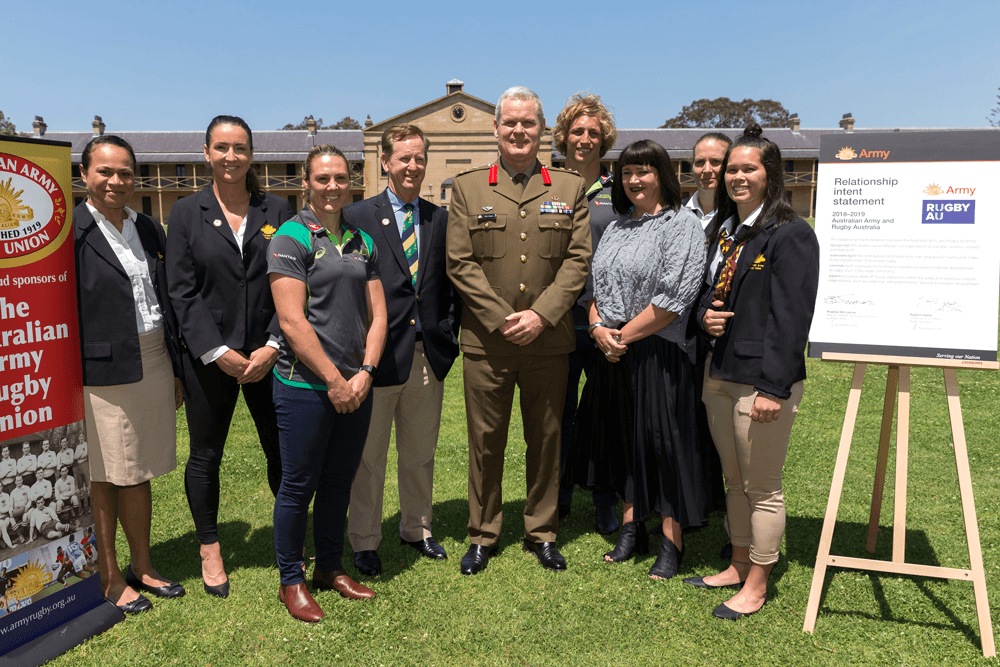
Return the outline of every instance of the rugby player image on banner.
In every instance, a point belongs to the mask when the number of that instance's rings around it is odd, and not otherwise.
[[[89,454],[86,440],[73,250],[70,146],[66,143],[5,137],[0,142],[0,655],[14,658],[16,664],[40,664],[116,622],[95,622],[103,602],[96,566],[90,488]],[[73,632],[49,632],[72,620]]]

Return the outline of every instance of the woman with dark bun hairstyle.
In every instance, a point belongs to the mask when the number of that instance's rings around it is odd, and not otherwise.
[[[737,620],[760,610],[767,601],[767,579],[778,557],[786,520],[781,479],[791,428],[801,400],[806,376],[804,354],[818,286],[819,245],[811,226],[796,215],[785,197],[781,151],[752,123],[726,153],[722,168],[725,187],[716,188],[716,209],[703,288],[696,316],[713,349],[706,361],[703,396],[712,436],[722,461],[727,490],[727,506],[733,553],[730,567],[715,576],[686,578],[685,582],[700,588],[725,588],[739,591],[712,612],[718,619]]]
[[[135,614],[153,608],[141,591],[167,599],[183,596],[183,587],[156,572],[150,560],[150,534],[152,507],[150,480],[176,468],[176,410],[182,404],[181,365],[176,319],[167,295],[164,263],[165,241],[162,225],[126,206],[134,193],[135,154],[128,143],[115,135],[105,135],[92,139],[81,153],[80,174],[89,195],[73,212],[76,278],[87,438],[90,442],[90,488],[98,548],[98,563],[103,595],[125,613]],[[123,578],[114,545],[119,521],[130,545],[130,563]],[[79,461],[88,460],[85,443]]]
[[[573,470],[575,481],[588,488],[617,491],[624,500],[624,515],[616,548],[604,556],[606,562],[620,562],[647,550],[648,540],[644,520],[655,513],[660,517],[663,536],[658,557],[648,573],[653,579],[668,579],[677,574],[683,554],[682,529],[706,523],[707,509],[701,453],[695,432],[694,345],[687,324],[698,290],[705,259],[705,236],[696,215],[681,206],[680,187],[667,152],[657,143],[643,139],[624,148],[617,162],[612,189],[613,208],[621,216],[607,227],[595,252],[592,270],[593,298],[588,301],[589,330],[601,355],[583,390],[580,412],[573,434]]]
[[[167,276],[171,301],[177,314],[185,350],[184,365],[188,404],[186,416],[190,435],[190,453],[185,472],[185,487],[200,546],[204,587],[208,594],[224,598],[229,594],[229,582],[224,568],[217,526],[220,489],[219,472],[229,428],[241,389],[255,425],[267,462],[267,476],[272,493],[276,495],[281,475],[276,415],[271,397],[271,370],[277,359],[279,329],[266,273],[268,244],[278,229],[293,213],[287,200],[264,193],[252,166],[253,140],[250,128],[242,118],[222,115],[212,119],[206,132],[204,155],[212,170],[213,184],[196,194],[179,200],[172,208],[169,220]]]

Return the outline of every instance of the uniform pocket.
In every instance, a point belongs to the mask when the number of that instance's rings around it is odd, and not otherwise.
[[[473,253],[477,259],[495,259],[503,257],[506,251],[505,234],[506,216],[502,214],[481,214],[476,216],[469,216],[469,227]]]
[[[538,223],[540,235],[538,245],[539,256],[547,259],[564,257],[569,244],[573,221],[567,214],[552,214],[540,214]]]

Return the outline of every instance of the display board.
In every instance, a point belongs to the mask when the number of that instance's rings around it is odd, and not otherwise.
[[[822,249],[819,289],[809,340],[809,357],[861,360],[868,358],[902,363],[997,369],[998,305],[1000,301],[1000,191],[994,185],[1000,176],[1000,130],[830,134],[821,137],[815,228]]]
[[[93,528],[88,445],[86,441],[75,282],[72,219],[70,144],[3,137],[0,141],[0,654],[5,655],[103,603]]]

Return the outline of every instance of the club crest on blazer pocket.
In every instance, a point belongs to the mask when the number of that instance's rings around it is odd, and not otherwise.
[[[766,260],[763,254],[759,254],[752,264],[749,270],[763,270]]]

